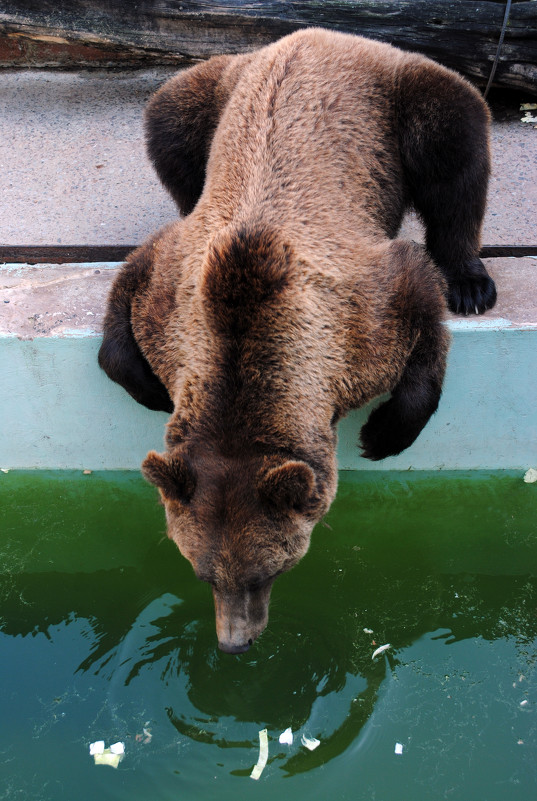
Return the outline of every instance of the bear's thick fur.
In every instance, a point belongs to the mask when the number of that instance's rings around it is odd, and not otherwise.
[[[387,391],[392,396],[372,412],[360,435],[364,454],[374,460],[398,453],[413,442],[439,404],[449,336],[442,322],[446,303],[461,313],[481,313],[495,303],[495,288],[478,256],[489,169],[488,110],[476,91],[459,76],[421,56],[354,36],[314,29],[298,32],[249,55],[217,57],[173,77],[151,98],[145,114],[149,154],[164,185],[169,189],[185,217],[164,229],[130,256],[111,289],[99,364],[141,404],[173,413],[167,427],[165,454],[149,453],[143,464],[143,474],[161,490],[170,534],[199,577],[213,585],[219,646],[232,654],[246,650],[266,626],[270,591],[275,577],[295,564],[307,550],[313,525],[327,512],[336,490],[336,425],[342,416]],[[427,248],[395,238],[407,206],[418,210],[426,225]]]

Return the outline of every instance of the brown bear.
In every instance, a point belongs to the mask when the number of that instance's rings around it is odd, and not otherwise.
[[[229,653],[245,652],[266,626],[272,583],[306,553],[313,527],[328,510],[337,488],[336,427],[341,416],[388,391],[392,395],[372,412],[360,435],[364,455],[375,460],[400,452],[413,442],[439,405],[449,337],[443,322],[446,304],[461,313],[481,313],[494,304],[495,288],[478,256],[489,169],[488,110],[477,92],[462,78],[422,56],[350,35],[314,29],[297,32],[249,55],[216,57],[174,76],[149,101],[145,120],[149,155],[184,217],[161,231],[130,256],[111,289],[99,362],[108,375],[148,408],[169,411],[165,454],[149,453],[141,470],[161,490],[169,533],[200,578],[213,586],[219,647]],[[426,247],[396,239],[403,213],[412,205],[426,225]]]

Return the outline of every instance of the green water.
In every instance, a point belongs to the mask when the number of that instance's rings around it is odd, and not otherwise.
[[[12,473],[0,475],[0,721],[0,799],[61,801],[251,799],[406,801],[500,801],[535,800],[537,787],[537,487],[512,474],[343,474],[337,499],[323,524],[314,531],[311,550],[299,566],[275,582],[268,629],[248,653],[234,657],[217,651],[210,588],[195,579],[189,566],[164,535],[164,516],[153,489],[133,474]],[[97,739],[126,742],[126,755],[118,769],[94,765],[87,746]],[[248,777],[259,753],[258,731],[268,728],[269,761],[258,783]],[[277,735],[290,725],[296,735],[292,746],[280,746]],[[300,745],[302,733],[322,742],[312,753]],[[374,647],[390,642],[391,650],[373,662]],[[395,755],[395,743],[403,744],[403,755]]]

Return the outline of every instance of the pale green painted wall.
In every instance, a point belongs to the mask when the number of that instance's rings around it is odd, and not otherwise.
[[[69,468],[92,469],[137,468],[149,448],[162,450],[166,415],[145,410],[101,372],[96,361],[100,340],[96,335],[60,338],[39,338],[24,341],[13,337],[0,338],[0,350],[2,367],[0,468]],[[462,321],[451,324],[453,339],[444,391],[439,410],[413,446],[399,456],[375,463],[362,459],[356,446],[359,429],[367,414],[366,409],[352,413],[340,424],[339,460],[341,469],[523,469],[537,465],[537,329],[519,328],[497,321]]]

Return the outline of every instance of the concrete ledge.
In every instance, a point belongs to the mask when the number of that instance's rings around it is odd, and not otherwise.
[[[97,360],[106,295],[118,264],[85,265],[6,265],[0,268],[0,350],[3,376],[0,409],[3,435],[0,442],[0,468],[136,469],[150,448],[162,449],[167,415],[148,411],[137,404],[98,369]],[[361,458],[356,444],[359,430],[370,410],[366,409],[351,413],[340,425],[339,461],[341,469],[524,469],[537,463],[537,259],[492,259],[487,266],[497,281],[500,301],[493,311],[480,318],[451,318],[447,323],[454,334],[441,407],[414,445],[399,456],[375,464]]]

